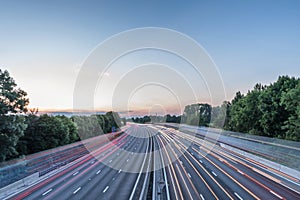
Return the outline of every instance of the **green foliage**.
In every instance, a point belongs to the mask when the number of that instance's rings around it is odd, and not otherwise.
[[[208,104],[199,104],[199,103],[197,104],[187,105],[184,110],[184,112],[182,116],[182,123],[185,123],[190,125],[203,126],[208,126],[210,122],[211,118],[212,106]]]
[[[300,141],[300,79],[298,79],[298,83],[296,87],[283,94],[280,103],[283,106],[285,106],[286,110],[290,113],[288,118],[284,123],[282,127],[283,130],[286,131],[286,139]]]
[[[223,128],[224,126],[228,125],[229,115],[231,103],[225,100],[221,106],[214,107],[212,108],[211,117],[211,126],[219,128]]]
[[[68,144],[81,140],[107,133],[112,131],[112,127],[118,128],[121,122],[118,114],[113,112],[109,112],[104,115],[78,116],[73,116],[69,118],[65,116],[55,116],[43,115],[39,116],[34,114],[30,114],[26,116],[25,124],[27,124],[27,128],[25,131],[24,136],[21,137],[17,145],[17,149],[20,155],[26,155]]]
[[[99,123],[97,116],[93,115],[94,116],[74,116],[72,117],[72,121],[76,124],[78,132],[78,134],[82,140],[102,134],[103,134],[103,132],[101,128],[102,127],[101,122]]]
[[[56,147],[70,143],[69,131],[68,124],[65,124],[66,120],[59,117],[44,115],[39,116],[33,115],[28,115],[26,118],[27,129],[25,131],[24,136],[20,138],[18,145],[18,150],[23,154],[29,154]]]
[[[132,118],[132,121],[136,123],[142,123],[140,124],[150,123],[151,121],[151,116],[145,116],[140,118],[138,117]]]
[[[260,84],[256,84],[253,90],[249,91],[245,96],[238,92],[230,104],[232,104],[229,108],[229,119],[227,124],[225,124],[225,128],[234,131],[242,132],[265,136],[300,141],[299,131],[300,127],[299,117],[300,111],[299,104],[300,100],[299,83],[300,80],[293,77],[284,76],[280,76],[276,82],[271,84],[268,86],[263,86]]]
[[[148,116],[131,118],[132,121],[136,123],[142,123],[140,124],[149,123],[165,123],[163,122],[170,123],[180,123],[181,121],[181,116],[179,116],[167,114],[168,115],[162,116]]]
[[[284,104],[281,104],[281,99],[284,94],[290,90],[295,88],[298,82],[295,78],[291,78],[287,76],[280,76],[276,82],[265,88],[261,94],[258,100],[258,106],[263,114],[259,120],[263,129],[264,135],[272,137],[286,138],[286,131],[282,128],[288,119],[290,114],[286,108]]]
[[[253,134],[270,137],[274,137],[291,140],[300,141],[300,80],[293,77],[285,76],[280,76],[277,81],[268,86],[264,86],[260,84],[256,84],[253,89],[249,91],[244,95],[239,92],[238,91],[231,102],[225,102],[220,106],[211,108],[209,104],[194,104],[186,106],[182,118],[182,123],[193,125],[207,126],[207,125],[233,131]]]
[[[121,127],[122,125],[121,119],[118,114],[118,113],[110,111],[111,112],[107,112],[105,115],[101,115],[81,116],[74,116],[70,119],[76,124],[78,130],[78,134],[82,140],[83,139],[84,139],[92,137],[111,132],[114,131],[111,129],[117,129]]]
[[[26,127],[24,121],[24,117],[18,114],[26,113],[27,109],[26,107],[30,101],[26,97],[27,93],[21,89],[17,88],[16,89],[17,85],[13,79],[9,75],[8,71],[2,71],[0,68],[0,162],[15,156],[19,154],[16,149],[16,145],[19,139],[23,134]]]
[[[69,141],[69,143],[71,143],[79,141],[80,137],[79,139],[78,132],[78,128],[76,124],[69,118],[65,116],[57,116],[57,118],[59,118],[65,126],[67,126]]]
[[[26,92],[18,88],[16,88],[17,86],[13,78],[9,75],[8,71],[2,71],[0,68],[0,114],[17,113],[23,113],[27,111],[26,105],[27,106],[29,102],[29,98],[26,98],[27,94]]]
[[[0,160],[1,162],[7,159],[9,159],[18,155],[16,148],[17,143],[20,137],[23,136],[23,133],[26,128],[26,124],[24,122],[24,116],[13,115],[9,115],[5,116],[6,115],[0,115]]]
[[[181,121],[181,116],[172,115],[174,116],[172,116],[168,114],[165,116],[165,122],[170,123],[180,123]]]
[[[240,93],[237,93],[236,96],[232,102],[232,105],[230,109],[230,119],[228,127],[235,131],[242,132],[250,132],[248,133],[262,135],[262,128],[258,119],[260,119],[262,115],[262,113],[260,109],[259,109],[257,105],[258,99],[263,88],[260,84],[257,84],[252,91],[248,91],[247,95],[243,96],[240,95]]]

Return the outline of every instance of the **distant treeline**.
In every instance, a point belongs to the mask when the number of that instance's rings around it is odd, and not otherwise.
[[[136,123],[143,123],[141,124],[148,123],[160,123],[164,122],[173,123],[180,123],[181,117],[182,116],[178,116],[174,115],[172,116],[168,114],[164,116],[152,116],[136,117],[132,117],[131,120],[132,121]]]
[[[16,146],[17,151],[15,155],[17,156],[30,154],[49,149],[76,142],[80,140],[85,139],[103,134],[108,133],[113,131],[113,129],[117,130],[121,125],[121,121],[118,114],[113,112],[109,112],[104,115],[78,116],[73,116],[69,118],[65,116],[50,116],[45,114],[40,116],[32,114],[25,116],[25,122],[26,128],[22,137],[20,137],[18,142]]]
[[[181,123],[199,126],[210,126],[238,132],[248,133],[256,135],[292,140],[296,141],[300,141],[300,79],[287,76],[280,76],[277,81],[269,85],[256,84],[253,89],[244,94],[237,92],[234,98],[231,102],[225,100],[221,106],[213,107],[211,105],[199,103],[197,104],[187,105],[182,116],[175,116],[171,117],[170,115],[163,117],[146,116],[141,118],[134,118],[131,120],[138,123],[161,122],[168,122]],[[160,119],[155,121],[151,119]]]

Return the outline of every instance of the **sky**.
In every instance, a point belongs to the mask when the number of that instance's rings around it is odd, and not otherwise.
[[[104,41],[111,36],[130,29],[148,27],[160,27],[174,30],[189,36],[203,47],[215,64],[223,82],[225,95],[223,99],[217,98],[216,105],[224,100],[231,100],[237,91],[246,92],[253,87],[255,83],[268,84],[277,80],[279,75],[300,76],[300,1],[282,0],[227,1],[175,1],[166,0],[140,1],[118,1],[112,0],[108,1],[42,0],[10,1],[0,0],[0,69],[7,69],[20,87],[27,92],[30,100],[29,107],[37,107],[41,110],[60,110],[73,109],[74,88],[81,68],[88,56]],[[179,83],[173,87],[179,90],[174,92],[169,88],[156,85],[132,86],[128,91],[131,95],[124,106],[115,106],[118,111],[129,110],[140,111],[144,113],[180,113],[179,104],[186,104],[196,102],[211,102],[210,92],[205,85],[205,79],[194,76],[192,71],[185,70],[190,66],[169,54],[150,51],[133,53],[112,63],[112,68],[104,74],[103,82],[98,83],[94,96],[95,100],[94,107],[100,110],[107,110],[114,109],[114,94],[116,87],[124,76],[121,72],[127,73],[132,72],[135,77],[146,77],[155,66],[148,63],[159,63],[166,65],[175,66],[175,70],[166,71],[164,78],[168,77],[169,83]],[[180,93],[179,89],[186,92],[178,74],[182,75],[191,82],[194,91],[189,93]],[[142,71],[134,70],[138,65],[144,65]],[[128,78],[127,82],[123,82],[123,87],[132,84]],[[168,68],[159,65],[161,72]],[[171,76],[165,76],[170,73],[176,73]],[[178,102],[178,96],[183,99]]]

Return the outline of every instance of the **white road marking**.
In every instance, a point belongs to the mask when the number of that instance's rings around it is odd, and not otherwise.
[[[191,176],[188,172],[188,175],[191,179]]]
[[[203,163],[202,160],[199,160],[200,163]]]
[[[128,159],[125,161],[128,162],[130,160]]]
[[[75,194],[82,188],[80,187],[76,189],[73,193],[74,194]]]
[[[235,192],[234,191],[235,196],[236,196],[241,200],[242,200],[244,199],[240,196]]]
[[[215,177],[216,176],[218,175],[216,173],[212,171],[212,173]]]
[[[53,190],[54,189],[50,189],[48,190],[42,194],[44,196]]]
[[[113,161],[111,160],[108,162],[111,163]]]
[[[98,174],[102,171],[100,170],[99,170],[95,173]]]
[[[117,172],[120,173],[121,173],[122,169],[121,169]]]
[[[243,175],[245,174],[242,172],[243,171],[238,170],[238,172]]]
[[[106,187],[103,191],[104,194],[109,188],[109,186],[106,186]]]
[[[273,191],[271,189],[270,192],[271,193],[277,197],[281,199],[283,199],[283,197],[282,197]]]
[[[80,171],[78,171],[74,173],[73,176],[77,175],[79,172]]]
[[[201,199],[204,200],[205,200],[205,199],[201,193],[200,195]]]

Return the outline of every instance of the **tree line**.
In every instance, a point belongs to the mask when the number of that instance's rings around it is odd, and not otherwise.
[[[170,117],[160,117],[158,122],[169,122],[180,123],[199,126],[207,126],[221,128],[232,131],[247,133],[263,136],[280,138],[289,140],[300,141],[300,79],[298,78],[286,76],[279,76],[277,81],[268,85],[256,84],[253,89],[244,94],[239,91],[231,101],[225,101],[219,106],[213,107],[206,103],[199,103],[185,106],[184,113],[180,116],[175,116],[177,120],[170,120]],[[133,118],[132,121],[139,123],[147,123],[154,122],[153,119],[158,116],[146,116],[139,118]]]
[[[164,122],[171,123],[180,123],[181,117],[182,116],[179,116],[167,114],[168,115],[162,116],[152,116],[154,115],[149,116],[137,117],[133,117],[128,121],[132,121],[132,122],[145,124],[146,123],[160,123]]]
[[[122,124],[121,120],[117,112],[108,112],[102,115],[78,116],[67,117],[65,116],[38,115],[38,111],[35,109],[28,111],[27,106],[30,103],[26,92],[18,88],[13,78],[9,75],[8,71],[2,71],[0,68],[0,162],[25,155],[30,154],[68,144],[84,139],[111,132],[118,129]]]
[[[277,81],[269,85],[256,84],[253,89],[244,94],[237,92],[234,98],[231,102],[224,102],[223,107],[227,107],[227,113],[224,128],[229,130],[248,133],[258,135],[291,140],[300,141],[300,79],[287,76],[280,76]]]

